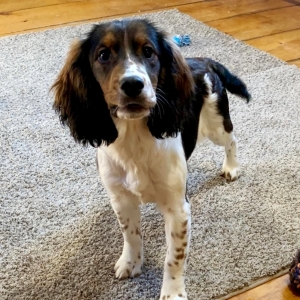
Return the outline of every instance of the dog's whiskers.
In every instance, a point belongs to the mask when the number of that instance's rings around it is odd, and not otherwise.
[[[162,110],[164,115],[164,112],[165,114],[162,104],[161,105],[160,100],[157,96],[157,107],[160,118],[161,120],[163,117],[161,111]]]
[[[156,96],[157,94],[157,100],[158,98],[160,102],[161,101],[164,104],[169,105],[167,106],[171,107],[170,103],[168,101],[165,96],[166,96],[164,92],[165,91],[163,91],[159,88],[157,88],[156,93],[157,91]]]

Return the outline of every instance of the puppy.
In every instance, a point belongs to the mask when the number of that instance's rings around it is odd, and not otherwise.
[[[61,122],[69,127],[72,135],[77,142],[97,147],[98,169],[123,233],[124,241],[123,251],[115,266],[115,276],[121,279],[141,275],[143,259],[143,243],[141,231],[139,205],[143,203],[154,202],[164,217],[167,248],[160,299],[164,300],[187,299],[184,280],[185,264],[189,246],[191,222],[190,213],[190,205],[186,196],[187,162],[198,142],[207,137],[216,144],[225,147],[225,155],[222,172],[226,179],[233,180],[238,179],[239,167],[237,156],[237,146],[230,117],[226,90],[249,101],[250,97],[245,85],[241,80],[232,74],[222,65],[208,58],[184,58],[179,49],[165,33],[146,20],[138,19],[103,23],[94,27],[85,39],[74,44],[62,69],[53,87],[55,95],[54,108],[60,116]]]

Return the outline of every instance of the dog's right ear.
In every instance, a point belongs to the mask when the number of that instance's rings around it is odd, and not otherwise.
[[[99,146],[103,143],[108,145],[116,140],[118,133],[112,119],[100,85],[96,80],[93,74],[89,60],[90,42],[89,37],[88,39],[76,42],[72,46],[64,66],[59,74],[57,79],[52,87],[55,95],[55,100],[53,106],[56,111],[60,116],[61,123],[69,126],[72,135],[76,141],[86,145],[88,143],[95,147]]]

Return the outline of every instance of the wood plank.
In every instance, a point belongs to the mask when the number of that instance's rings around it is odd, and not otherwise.
[[[0,15],[3,14],[11,12],[20,10],[29,9],[40,7],[44,7],[54,5],[66,3],[77,2],[84,1],[86,0],[42,0],[44,1],[29,0],[23,1],[25,0],[16,0],[10,1],[4,0],[0,0]]]
[[[236,1],[238,0],[230,1],[226,1],[216,0],[218,1],[201,2],[199,3],[186,5],[179,7],[179,10],[184,13],[186,13],[199,20],[203,22],[207,22],[212,21],[229,18],[231,17],[260,12],[281,8],[293,6],[293,4],[284,0],[276,0]]]
[[[255,39],[248,40],[247,43],[261,50],[266,51],[275,56],[285,61],[294,60],[300,58],[300,29],[295,29],[297,30],[293,30],[286,32],[280,33],[268,36]]]
[[[253,289],[231,298],[229,299],[232,300],[276,300],[299,300],[299,295],[294,294],[289,287],[289,280],[288,275],[284,275],[284,276],[277,278]]]
[[[138,1],[134,0],[126,1],[122,0],[112,1],[97,0],[99,1],[85,1],[74,3],[69,3],[49,6],[47,7],[37,7],[29,9],[14,11],[8,14],[0,15],[0,34],[10,34],[31,29],[43,28],[57,25],[61,25],[78,21],[97,20],[102,18],[127,14],[136,14],[141,12],[167,8],[186,3],[197,2],[197,0],[171,0],[167,2],[163,2],[159,0],[155,0],[143,3],[143,5]]]
[[[215,21],[207,22],[207,24],[219,30],[229,34],[241,40],[247,40],[282,32],[298,29],[300,28],[300,6],[293,6],[284,8],[246,15],[238,16],[227,19],[224,19]]]

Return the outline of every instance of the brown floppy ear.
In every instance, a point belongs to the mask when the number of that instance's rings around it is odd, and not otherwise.
[[[66,62],[52,87],[54,91],[55,97],[53,107],[60,116],[61,123],[68,126],[72,135],[76,141],[86,145],[88,143],[95,147],[99,146],[103,143],[108,145],[114,141],[118,135],[117,131],[110,114],[107,104],[104,99],[103,93],[99,84],[94,77],[89,60],[90,46],[89,38],[82,41],[78,41],[71,46]]]
[[[153,135],[158,138],[162,138],[170,136],[176,136],[182,129],[182,124],[189,109],[190,100],[193,95],[195,83],[190,69],[178,46],[169,38],[163,33],[158,31],[157,35],[160,53],[159,57],[161,66],[156,94],[159,105],[155,106],[149,118],[148,126],[152,134]]]

